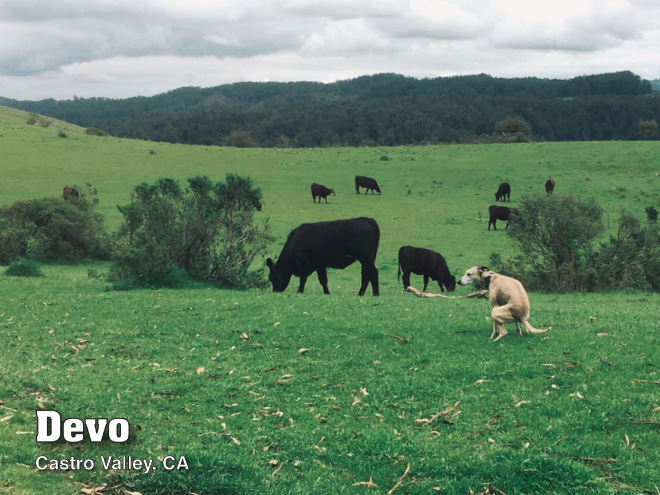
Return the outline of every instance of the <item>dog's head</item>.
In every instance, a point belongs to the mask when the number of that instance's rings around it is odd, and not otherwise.
[[[487,289],[493,274],[487,266],[473,266],[467,270],[463,276],[458,282],[459,285],[463,286],[471,284],[479,289]]]

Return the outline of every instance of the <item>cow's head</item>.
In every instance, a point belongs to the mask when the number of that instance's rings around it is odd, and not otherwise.
[[[336,196],[334,189],[329,189],[331,197],[332,196]]]
[[[451,292],[454,292],[456,287],[456,279],[454,275],[450,275],[450,277],[445,281],[447,290]]]
[[[273,287],[273,292],[284,292],[288,286],[292,275],[292,273],[277,267],[271,258],[267,258],[266,263],[269,269],[269,279]]]

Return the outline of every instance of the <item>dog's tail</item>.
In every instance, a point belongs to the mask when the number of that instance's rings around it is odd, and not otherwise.
[[[531,326],[531,324],[526,320],[525,319],[524,324],[524,325],[527,331],[532,333],[536,333],[540,334],[541,333],[545,333],[551,330],[552,326],[545,329],[537,329]]]

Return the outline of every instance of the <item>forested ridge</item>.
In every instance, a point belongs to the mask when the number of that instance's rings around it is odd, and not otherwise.
[[[496,124],[509,117],[519,117],[528,123],[533,139],[553,141],[580,140],[625,140],[642,138],[639,121],[660,121],[660,95],[653,91],[652,84],[629,71],[578,77],[566,80],[531,78],[496,78],[485,74],[427,79],[418,79],[395,74],[379,74],[326,84],[314,82],[270,83],[237,83],[208,88],[185,87],[155,96],[120,99],[98,98],[76,98],[69,100],[18,101],[0,98],[1,104],[61,119],[86,127],[99,127],[117,136],[176,143],[212,145],[317,147],[322,146],[396,145],[453,142],[487,142],[492,139]]]

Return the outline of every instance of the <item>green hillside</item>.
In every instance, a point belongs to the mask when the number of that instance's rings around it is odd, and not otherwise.
[[[660,204],[660,142],[591,142],[474,146],[449,145],[445,146],[379,148],[276,149],[272,150],[185,146],[85,135],[81,129],[58,122],[47,128],[26,125],[20,111],[2,108],[0,112],[0,144],[3,154],[2,204],[21,199],[60,195],[63,185],[91,183],[99,190],[100,208],[111,228],[116,227],[120,218],[116,205],[126,203],[134,186],[141,182],[170,176],[182,180],[201,173],[219,181],[229,172],[250,176],[263,191],[266,205],[257,218],[269,218],[281,243],[289,231],[300,223],[358,216],[373,216],[382,225],[380,263],[393,264],[399,245],[408,244],[433,247],[449,257],[451,267],[488,259],[491,252],[508,252],[511,246],[504,233],[486,232],[488,206],[494,203],[494,193],[500,182],[507,181],[512,184],[512,206],[522,195],[542,193],[545,179],[551,174],[557,181],[556,193],[596,197],[603,208],[610,227],[615,227],[621,208],[627,208],[642,217],[645,206]],[[383,191],[382,196],[355,195],[353,179],[356,174],[376,177]],[[313,181],[335,188],[337,194],[328,205],[312,204],[309,187]],[[59,128],[66,129],[68,138],[57,137]]]
[[[382,233],[377,265],[380,271],[381,297],[357,297],[360,267],[329,271],[329,297],[312,276],[304,293],[224,290],[202,285],[176,290],[107,291],[107,281],[88,276],[87,268],[107,272],[107,264],[45,265],[43,278],[0,277],[0,494],[109,495],[326,494],[575,494],[602,495],[654,493],[660,485],[658,429],[660,422],[660,298],[657,293],[621,292],[590,294],[530,293],[533,326],[553,328],[548,334],[519,337],[511,327],[510,336],[497,342],[487,340],[492,328],[487,301],[418,299],[403,291],[396,279],[396,254],[400,245],[411,244],[440,250],[454,273],[488,260],[491,253],[513,254],[514,247],[503,231],[487,232],[485,215],[500,181],[512,183],[512,207],[523,194],[541,193],[548,174],[557,180],[555,193],[597,197],[613,232],[622,207],[643,218],[645,207],[660,202],[660,142],[533,143],[520,145],[252,150],[160,144],[85,135],[83,130],[55,121],[48,127],[26,124],[27,114],[0,107],[0,202],[60,195],[63,185],[90,182],[99,190],[101,209],[113,230],[121,220],[115,205],[127,203],[131,189],[141,181],[205,174],[220,181],[228,171],[250,176],[264,192],[265,205],[257,219],[270,218],[278,239],[269,252],[277,255],[288,232],[302,222],[368,215],[378,219]],[[56,410],[65,418],[126,418],[132,429],[128,443],[36,443],[35,411]],[[148,473],[102,468],[101,455],[152,460],[159,469]],[[93,470],[39,470],[38,458],[95,460]],[[384,194],[356,196],[352,185],[355,174],[376,176]],[[326,204],[312,204],[309,186],[314,180],[334,188],[338,194]],[[169,471],[161,463],[168,456],[185,457],[189,469]],[[456,296],[471,289],[458,287]]]

